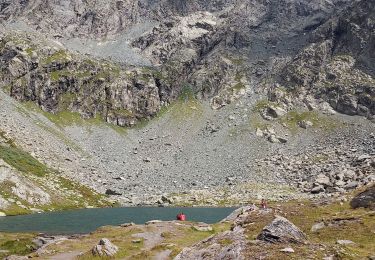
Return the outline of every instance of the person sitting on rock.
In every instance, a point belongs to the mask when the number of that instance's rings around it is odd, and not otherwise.
[[[177,220],[181,221],[185,221],[186,219],[186,215],[182,212],[178,214],[176,218],[177,218]]]

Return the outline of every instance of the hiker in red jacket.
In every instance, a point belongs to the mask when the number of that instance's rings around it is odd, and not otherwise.
[[[185,221],[186,219],[186,215],[183,213],[179,213],[176,218],[177,218],[177,220],[181,221]]]
[[[265,199],[262,199],[261,202],[261,207],[262,209],[266,209],[267,207],[267,203]]]

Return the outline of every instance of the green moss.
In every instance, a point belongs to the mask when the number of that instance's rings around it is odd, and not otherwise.
[[[243,89],[245,89],[245,85],[241,82],[240,82],[236,84],[235,84],[232,89],[235,91],[237,91],[237,92]]]
[[[10,94],[11,90],[11,86],[12,87],[9,83],[8,85],[3,86],[3,91],[8,94]]]
[[[2,210],[7,216],[14,216],[30,214],[33,213],[30,210],[26,209],[15,204],[9,205],[6,209]]]
[[[175,102],[170,105],[170,112],[173,119],[178,122],[178,121],[185,120],[188,118],[201,116],[202,112],[202,105],[197,99],[192,89],[189,85],[186,85],[182,90],[178,98]]]
[[[15,183],[11,181],[7,180],[6,180],[0,183],[0,193],[2,196],[2,197],[7,199],[12,197],[12,188],[15,187]]]
[[[58,105],[59,106],[59,110],[62,111],[67,110],[70,106],[76,99],[76,94],[69,92],[63,93],[65,94],[60,95],[60,101]]]
[[[257,129],[257,128],[261,130],[265,130],[271,127],[272,127],[272,123],[269,121],[264,120],[259,114],[253,114],[255,115],[251,115],[251,117],[249,119],[250,125],[253,130]]]
[[[83,62],[83,64],[89,66],[94,67],[98,66],[98,63],[95,61],[91,59],[84,59]]]
[[[92,204],[90,205],[102,206],[102,205],[101,201],[106,197],[96,192],[95,192],[91,189],[85,186],[78,183],[72,181],[61,176],[59,176],[59,179],[60,187],[69,190],[77,192],[82,196],[81,198],[82,202],[86,202]]]
[[[7,199],[13,199],[17,201],[19,201],[24,205],[28,205],[28,203],[14,195],[13,192],[12,188],[16,186],[16,184],[10,181],[6,180],[0,183],[0,194],[2,198]],[[22,215],[31,213],[30,210],[26,209],[25,208],[20,206],[15,203],[13,203],[2,209],[0,210],[3,212],[8,216]]]
[[[157,112],[156,118],[160,118],[162,117],[169,111],[170,107],[168,104],[168,106],[164,105],[165,106],[161,106],[161,107],[158,113]]]
[[[50,73],[50,77],[52,81],[58,81],[60,79],[60,75],[59,71],[53,71]]]
[[[27,48],[25,51],[30,57],[35,50],[35,48],[31,47]]]
[[[24,37],[14,34],[12,35],[8,35],[5,37],[3,42],[12,42],[16,45],[29,45],[31,44],[30,40],[29,40]]]
[[[57,71],[53,71],[50,73],[50,77],[52,81],[57,81],[61,79],[62,77],[66,77],[72,75],[72,73],[70,71],[66,70],[55,70]]]
[[[70,55],[64,50],[59,50],[57,51],[51,55],[47,57],[43,60],[42,61],[43,64],[49,64],[55,62],[66,62],[70,60]]]
[[[46,175],[50,171],[46,166],[42,164],[29,154],[14,146],[10,146],[0,145],[0,156],[4,161],[18,170],[24,173],[28,174],[32,174],[41,177]]]
[[[180,101],[184,101],[195,100],[195,96],[193,91],[190,85],[185,85],[182,89],[178,98]]]
[[[231,245],[233,242],[231,239],[226,238],[219,241],[219,243],[220,245],[225,246]]]
[[[74,74],[74,75],[80,79],[85,78],[87,78],[91,76],[91,72],[88,70],[84,70],[86,71],[79,71]]]
[[[259,100],[255,105],[253,109],[254,112],[259,112],[271,105],[276,105],[276,103],[269,101],[265,99],[261,99],[263,100]]]
[[[312,162],[317,163],[327,161],[329,159],[328,155],[323,154],[319,154],[317,155],[312,158]]]
[[[95,75],[93,79],[98,80],[102,79],[107,80],[109,80],[111,76],[110,72],[108,71],[101,71],[99,72]]]
[[[52,114],[44,111],[39,108],[35,103],[31,102],[26,102],[21,105],[17,106],[17,109],[22,113],[31,118],[34,122],[36,124],[41,128],[50,133],[59,139],[64,143],[69,146],[75,150],[84,154],[84,151],[74,142],[70,139],[61,131],[57,129],[46,124],[44,121],[31,116],[30,112],[33,112],[42,114],[51,121],[54,122],[53,119],[56,119],[55,115]],[[57,126],[62,127],[62,126],[56,123]]]
[[[48,119],[57,125],[62,126],[60,127],[74,125],[83,120],[78,112],[63,111],[55,114],[50,113],[46,112],[43,113]]]
[[[131,117],[133,117],[133,112],[129,110],[125,109],[116,109],[118,110],[114,110],[113,113],[118,116]]]

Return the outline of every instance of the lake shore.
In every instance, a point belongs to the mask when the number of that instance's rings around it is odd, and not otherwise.
[[[96,245],[102,243],[107,247],[107,239],[117,250],[113,256],[114,259],[151,259],[161,256],[165,259],[194,259],[189,257],[203,255],[209,251],[214,256],[224,255],[236,252],[245,259],[251,259],[265,255],[270,259],[283,259],[288,256],[297,259],[315,258],[320,259],[325,257],[338,256],[342,259],[365,259],[371,256],[375,249],[372,238],[375,231],[375,212],[370,209],[352,209],[349,203],[354,194],[350,194],[339,199],[299,200],[284,202],[270,202],[265,210],[252,205],[236,210],[223,220],[210,224],[200,222],[160,221],[150,221],[144,224],[124,223],[120,225],[104,226],[94,231],[84,235],[54,236],[31,234],[18,234],[2,233],[8,240],[15,244],[18,251],[8,251],[14,253],[27,255],[41,259],[93,259],[100,259],[94,253]],[[301,243],[290,241],[283,241],[272,243],[262,240],[261,233],[264,227],[273,223],[278,217],[282,217],[291,223],[303,233],[305,241]],[[27,251],[31,244],[39,241],[46,241],[39,248]],[[0,239],[0,246],[8,243]],[[24,241],[23,246],[17,241]],[[288,251],[284,248],[293,248]]]

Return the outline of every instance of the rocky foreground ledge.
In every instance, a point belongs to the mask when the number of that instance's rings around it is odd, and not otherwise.
[[[5,241],[0,239],[1,255],[5,253],[5,245],[13,245],[7,254],[11,253],[18,247],[18,252],[22,252],[19,241],[23,241],[25,245],[32,252],[22,251],[28,256],[6,256],[4,260],[33,258],[48,259],[98,259],[110,257],[116,259],[261,259],[375,259],[375,245],[373,241],[375,230],[375,184],[364,189],[357,191],[353,199],[348,195],[343,201],[322,199],[314,201],[293,201],[270,205],[265,209],[252,205],[239,208],[222,221],[212,225],[202,223],[154,220],[141,225],[126,223],[119,226],[109,226],[100,228],[94,232],[85,235],[66,237],[54,237],[41,235],[34,237],[28,235],[4,234],[9,240],[12,235],[14,240]],[[31,249],[32,241],[37,249]],[[26,243],[29,238],[30,245]]]

